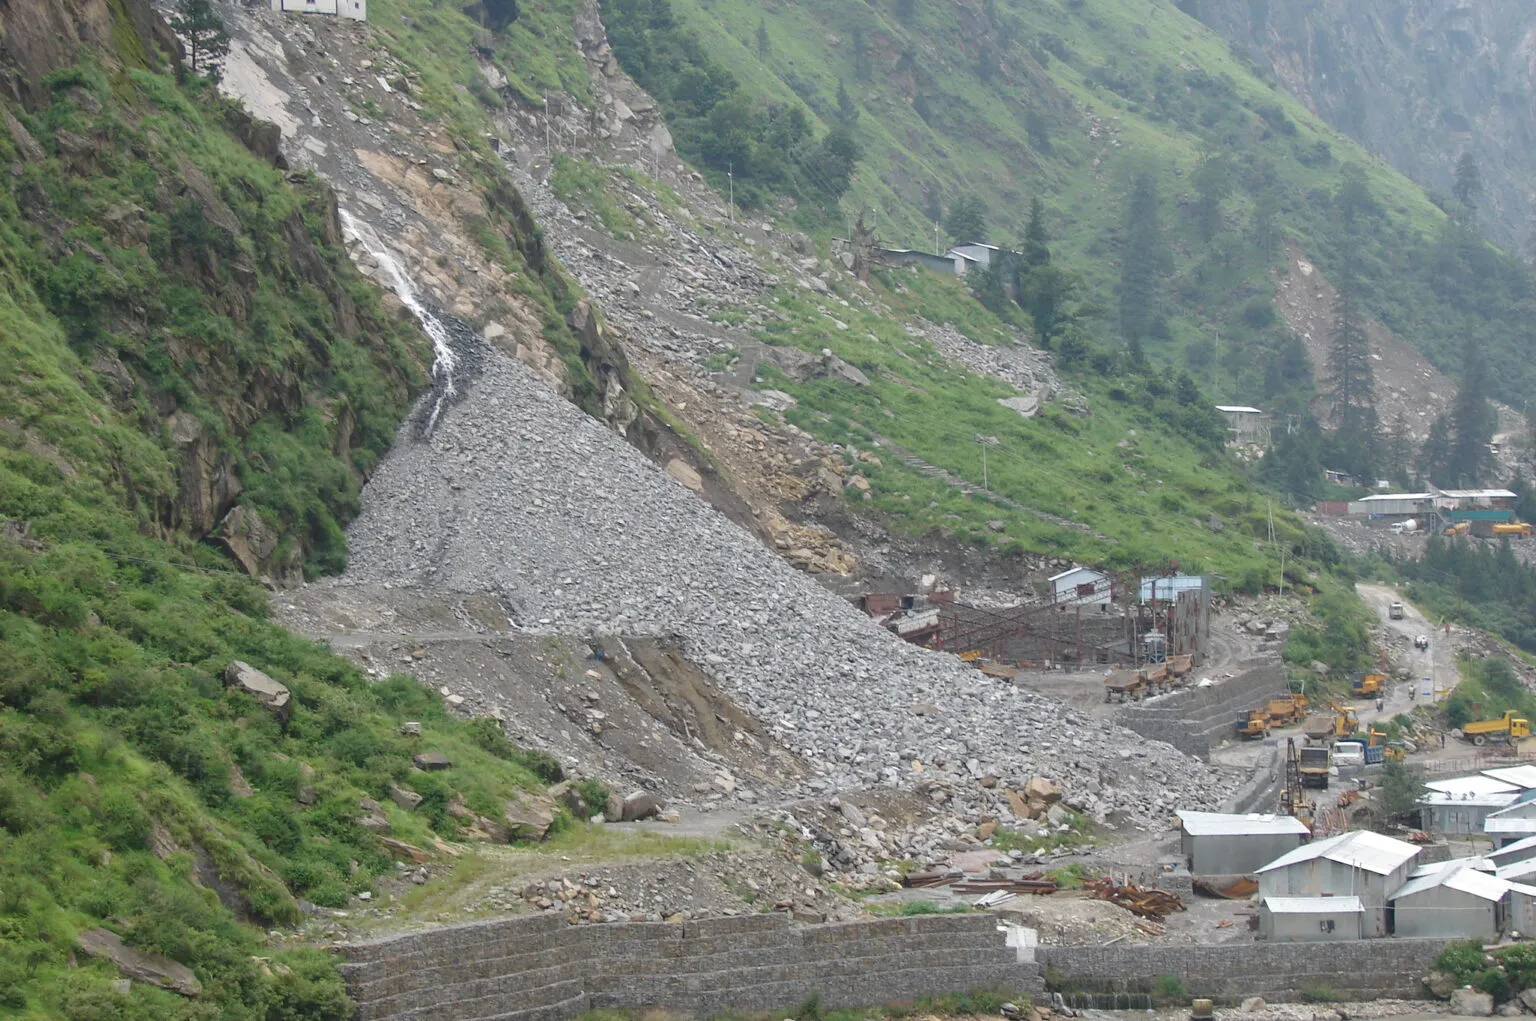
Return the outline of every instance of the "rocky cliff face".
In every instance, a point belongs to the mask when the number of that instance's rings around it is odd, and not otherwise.
[[[1524,245],[1529,235],[1532,205],[1528,170],[1536,151],[1536,5],[1499,0],[1182,0],[1180,6],[1223,34],[1238,52],[1246,54],[1319,115],[1383,156],[1395,168],[1430,188],[1449,194],[1454,167],[1462,152],[1471,151],[1481,164],[1486,188],[1479,215],[1489,233],[1503,243]]]

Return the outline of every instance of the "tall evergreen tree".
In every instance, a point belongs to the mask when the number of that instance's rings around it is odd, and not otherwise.
[[[1365,322],[1353,298],[1356,287],[1351,266],[1353,260],[1346,256],[1345,268],[1339,279],[1339,290],[1333,308],[1333,335],[1327,357],[1329,396],[1334,426],[1334,441],[1341,467],[1363,481],[1376,478],[1380,447],[1380,425],[1375,412],[1374,377]]]
[[[980,242],[985,240],[986,232],[986,222],[985,209],[980,200],[973,196],[964,196],[954,202],[945,221],[945,227],[956,243]]]
[[[1420,467],[1423,475],[1431,481],[1441,480],[1447,485],[1452,458],[1452,446],[1451,431],[1447,417],[1442,414],[1435,417],[1431,424],[1427,438],[1420,452]]]
[[[771,40],[766,26],[765,19],[760,18],[756,34],[756,44],[757,54],[760,59],[764,59],[769,55],[771,48]]]
[[[851,127],[859,116],[859,109],[848,92],[843,80],[839,79],[838,93],[837,97],[839,122],[845,127]]]
[[[862,28],[856,25],[852,28],[850,40],[854,58],[854,78],[860,82],[867,82],[871,76],[871,58]]]
[[[1028,269],[1049,263],[1051,259],[1047,229],[1044,222],[1044,211],[1042,202],[1037,195],[1031,202],[1029,219],[1026,228],[1022,256],[1023,263]]]
[[[1450,462],[1444,468],[1449,473],[1445,481],[1435,480],[1441,485],[1456,487],[1477,485],[1491,466],[1491,454],[1488,445],[1497,426],[1497,414],[1488,400],[1488,379],[1480,345],[1474,340],[1469,340],[1464,349],[1463,375],[1449,417],[1450,441]]]
[[[1204,157],[1194,172],[1192,180],[1197,196],[1195,215],[1195,224],[1201,240],[1209,243],[1222,227],[1221,204],[1232,192],[1232,168],[1229,160],[1222,154]]]
[[[229,35],[224,23],[210,0],[178,0],[176,12],[170,19],[170,27],[181,37],[187,48],[188,65],[193,73],[216,83],[222,78],[223,62],[229,51]]]
[[[1468,150],[1462,154],[1454,170],[1453,194],[1460,205],[1469,212],[1475,212],[1477,202],[1483,191],[1483,185],[1480,168],[1474,155]]]
[[[1145,362],[1145,341],[1165,330],[1159,314],[1159,289],[1167,254],[1161,232],[1156,179],[1150,171],[1142,171],[1134,178],[1128,198],[1125,234],[1120,253],[1121,277],[1119,292],[1119,326],[1133,363],[1139,366]]]

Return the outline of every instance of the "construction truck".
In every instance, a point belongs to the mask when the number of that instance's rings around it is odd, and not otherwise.
[[[1261,708],[1247,711],[1239,715],[1237,722],[1237,732],[1239,737],[1245,739],[1256,739],[1266,737],[1269,731],[1270,721],[1266,709]]]
[[[1497,536],[1532,536],[1533,528],[1530,523],[1516,522],[1497,523],[1492,526],[1492,535]]]
[[[1298,769],[1301,787],[1306,788],[1328,789],[1329,784],[1330,768],[1331,764],[1329,749],[1320,745],[1300,748]]]
[[[1464,536],[1469,534],[1470,530],[1470,521],[1460,521],[1445,528],[1443,534],[1446,536]]]
[[[1404,604],[1399,601],[1393,601],[1389,607],[1389,619],[1396,620],[1404,619],[1405,613]]]
[[[1356,673],[1352,678],[1352,695],[1357,698],[1374,698],[1381,694],[1388,680],[1387,675],[1377,672],[1370,672],[1366,673]]]
[[[1270,727],[1283,727],[1299,721],[1305,717],[1308,703],[1307,696],[1300,694],[1292,693],[1287,695],[1270,698],[1266,706]]]
[[[1530,721],[1518,715],[1516,711],[1510,710],[1497,719],[1469,722],[1461,728],[1462,737],[1480,748],[1490,740],[1502,741],[1513,743],[1516,739],[1530,736]]]

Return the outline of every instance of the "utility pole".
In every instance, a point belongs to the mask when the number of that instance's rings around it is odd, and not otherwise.
[[[734,225],[734,188],[733,167],[733,163],[728,163],[729,208],[729,217],[730,223]]]
[[[936,219],[933,224],[934,236],[934,254],[941,254],[939,246],[939,223]]]
[[[551,109],[549,102],[549,95],[546,89],[544,94],[545,112],[545,147],[546,155],[550,154],[550,145]]]
[[[1000,441],[995,436],[979,434],[975,434],[975,439],[981,447],[983,474],[983,487],[986,492],[990,493],[988,468],[986,451],[988,446],[998,445]]]

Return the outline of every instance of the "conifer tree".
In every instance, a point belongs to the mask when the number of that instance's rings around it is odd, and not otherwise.
[[[1482,357],[1480,345],[1474,340],[1469,340],[1464,349],[1464,364],[1462,378],[1449,416],[1450,446],[1450,460],[1444,469],[1446,479],[1437,481],[1440,485],[1458,486],[1475,486],[1491,466],[1490,442],[1497,425],[1497,415],[1487,398],[1488,383],[1485,363]]]
[[[838,118],[843,127],[851,127],[858,118],[859,110],[851,96],[848,92],[844,81],[840,78],[837,97],[838,111]]]
[[[216,83],[222,78],[223,62],[229,51],[229,33],[210,0],[179,0],[176,13],[170,20],[170,26],[183,40],[187,47],[188,65],[193,73]]]
[[[1462,154],[1454,170],[1454,178],[1453,193],[1458,203],[1469,213],[1475,212],[1477,202],[1483,191],[1483,186],[1480,169],[1475,156],[1468,150]]]
[[[1159,304],[1159,285],[1167,255],[1161,234],[1156,179],[1150,171],[1136,174],[1128,199],[1125,236],[1121,249],[1121,278],[1119,292],[1119,325],[1133,364],[1140,366],[1145,362],[1145,341],[1160,331]]]
[[[756,44],[757,54],[760,59],[764,59],[769,55],[771,48],[771,43],[765,20],[761,18],[760,19],[756,34]]]

